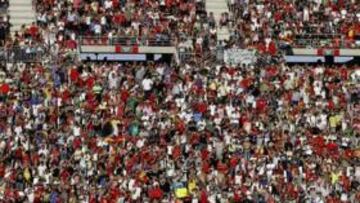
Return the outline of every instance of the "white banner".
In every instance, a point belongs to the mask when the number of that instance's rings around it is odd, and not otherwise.
[[[238,65],[239,64],[246,64],[244,65],[254,64],[256,61],[256,54],[255,50],[242,49],[236,48],[231,48],[233,49],[229,49],[225,50],[224,55],[224,60],[226,64]]]

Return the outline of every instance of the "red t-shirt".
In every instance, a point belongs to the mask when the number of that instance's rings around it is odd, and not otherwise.
[[[267,68],[266,70],[266,74],[268,77],[272,77],[276,76],[278,71],[277,71],[276,67],[272,67],[274,66]]]
[[[181,156],[181,151],[180,146],[175,146],[173,149],[172,154],[174,160],[175,158],[175,160],[179,157]]]
[[[119,0],[112,0],[113,8],[115,8],[119,7]]]
[[[149,198],[154,199],[161,199],[163,195],[163,191],[158,187],[153,188],[149,189],[148,194]]]
[[[0,176],[1,178],[4,177],[5,173],[5,166],[2,164],[0,164]]]
[[[81,144],[81,139],[78,137],[76,137],[73,141],[73,149],[75,150],[80,148]]]
[[[201,149],[201,156],[202,160],[207,160],[209,156],[209,152],[210,153],[207,149],[203,149],[202,151]]]
[[[219,161],[217,164],[217,169],[219,172],[226,173],[228,169],[227,165],[226,164]]]
[[[270,42],[270,43],[268,47],[268,53],[272,55],[272,56],[276,55],[277,51],[277,50],[276,46],[274,42]]]
[[[86,86],[88,89],[92,89],[95,83],[95,81],[94,77],[90,77],[86,79]]]
[[[65,89],[62,94],[62,98],[64,101],[68,101],[71,95],[69,91],[70,90]]]
[[[327,104],[329,110],[333,110],[335,107],[335,105],[333,101],[331,100],[329,100],[328,102],[328,106]]]
[[[39,29],[36,25],[32,25],[34,26],[31,26],[28,30],[31,36],[32,35],[34,38],[38,33]]]
[[[202,102],[203,103],[199,103],[197,106],[197,111],[201,113],[205,113],[207,110],[207,105],[206,104]]]
[[[343,80],[348,80],[348,72],[346,68],[341,68],[340,70],[340,74]]]
[[[210,164],[206,161],[202,163],[202,171],[205,173],[209,173],[210,171]]]
[[[282,15],[280,11],[279,11],[275,13],[274,16],[276,22],[280,21],[281,19],[282,21]]]
[[[266,100],[261,98],[257,100],[256,103],[256,108],[257,110],[262,112],[266,110],[266,105],[267,107]]]
[[[180,120],[180,122],[179,120],[176,124],[176,129],[180,132],[184,132],[186,128],[185,123],[184,122]]]
[[[70,78],[72,81],[76,81],[80,76],[80,73],[75,69],[71,69],[70,72]]]
[[[252,80],[250,78],[246,78],[242,80],[241,79],[240,86],[245,89],[246,89],[250,87],[252,83]]]
[[[77,45],[76,41],[74,40],[67,40],[66,43],[66,48],[71,49],[76,49]]]
[[[120,25],[124,23],[125,23],[126,19],[124,15],[122,14],[118,14],[113,17],[113,22],[116,24]]]
[[[266,51],[266,47],[263,43],[259,43],[257,47],[258,51],[261,53],[267,52]]]
[[[130,95],[128,91],[126,90],[122,90],[120,94],[121,99],[123,102],[127,102],[127,100]]]
[[[204,191],[201,191],[200,199],[200,203],[208,203],[208,199],[206,191],[202,190]]]
[[[230,166],[233,168],[235,168],[238,163],[238,158],[236,157],[231,157],[230,162]]]
[[[173,3],[173,1],[171,0],[165,0],[165,3],[166,7],[171,7]]]
[[[10,86],[8,84],[4,83],[5,84],[0,85],[0,93],[4,94],[8,94],[10,91]]]

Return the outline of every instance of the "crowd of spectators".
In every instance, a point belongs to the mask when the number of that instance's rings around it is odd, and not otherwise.
[[[160,0],[135,1],[119,0],[76,0],[70,1],[34,0],[37,13],[36,21],[43,33],[50,33],[60,45],[74,47],[74,42],[81,37],[88,39],[80,42],[91,43],[121,43],[147,45],[152,43],[165,45],[169,44],[186,46],[191,50],[201,51],[211,49],[216,46],[216,23],[213,15],[205,11],[204,0]],[[346,1],[324,1],[320,0],[308,1],[301,0],[287,1],[268,0],[262,1],[246,0],[230,0],[229,5],[232,14],[224,13],[218,24],[221,27],[225,25],[229,26],[233,37],[231,41],[241,47],[266,46],[273,40],[286,42],[295,46],[297,41],[306,38],[305,42],[311,44],[321,40],[321,35],[326,35],[327,40],[323,40],[322,45],[336,47],[344,46],[349,47],[359,46],[360,30],[360,7],[356,0]],[[92,40],[94,37],[106,40]]]
[[[8,202],[24,201],[35,202],[129,202],[172,202],[176,200],[186,202],[225,202],[229,200],[237,202],[357,202],[360,197],[359,137],[360,125],[359,87],[360,75],[358,67],[290,66],[283,64],[265,67],[231,67],[223,65],[204,67],[199,67],[190,62],[183,67],[150,62],[146,63],[98,63],[45,66],[39,64],[10,66],[1,69],[0,94],[0,184],[1,198]]]
[[[360,198],[360,66],[324,65],[288,65],[280,61],[272,65],[226,65],[189,60],[182,65],[153,62],[142,63],[87,63],[76,60],[51,63],[23,63],[0,65],[0,199],[6,202],[190,202],[215,203],[215,202],[358,202]],[[5,42],[8,46],[23,45],[34,48],[40,44],[58,45],[58,49],[74,50],[79,36],[131,36],[140,43],[143,36],[163,39],[175,39],[178,46],[188,46],[196,52],[216,43],[216,24],[213,15],[204,13],[202,1],[37,0],[37,23],[26,26]],[[232,17],[224,14],[220,25],[233,28],[237,38],[234,42],[242,48],[263,42],[262,53],[276,54],[274,40],[279,40],[282,32],[276,34],[276,26],[286,26],[278,22],[298,15],[290,15],[281,9],[283,5],[307,5],[306,1],[277,1],[274,7],[269,5],[275,1],[263,1],[264,8],[259,8],[255,1],[230,2],[230,7],[240,9],[234,16],[243,16],[231,22]],[[348,4],[356,8],[355,1],[338,2],[339,9]],[[269,15],[264,9],[276,9],[276,13]],[[279,21],[270,20],[273,14]]]
[[[349,47],[360,46],[359,42],[355,43],[355,40],[360,41],[360,3],[356,0],[351,0],[347,1],[341,0],[311,0],[313,1],[301,0],[288,1],[280,0],[266,0],[262,1],[248,0],[231,0],[228,5],[232,11],[235,27],[234,35],[238,38],[245,42],[245,45],[250,45],[262,43],[268,38],[285,41],[295,46],[294,40],[299,37],[304,39],[304,35],[326,35],[329,40],[326,45],[335,47],[344,46]],[[338,36],[340,33],[341,37],[331,37],[331,35]],[[316,38],[313,40],[320,40]]]
[[[198,42],[210,43],[209,31],[214,28],[215,24],[207,21],[215,20],[212,18],[207,18],[203,1],[199,0],[183,0],[179,1],[171,0],[163,0],[131,1],[107,0],[103,1],[97,0],[52,1],[44,0],[36,0],[37,18],[37,23],[43,28],[56,28],[57,36],[65,40],[70,39],[77,40],[81,36],[88,40],[87,43],[93,43],[92,37],[99,37],[105,39],[106,44],[109,42],[116,43],[120,40],[125,39],[125,43],[145,45],[150,43],[163,44],[177,44],[181,43],[189,44],[190,48],[195,49],[195,44],[201,44]],[[212,26],[207,25],[212,24]]]

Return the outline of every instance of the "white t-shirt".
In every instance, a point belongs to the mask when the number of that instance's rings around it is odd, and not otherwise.
[[[138,200],[136,199],[140,198],[141,194],[141,188],[140,187],[136,187],[132,194],[132,199],[134,200]]]
[[[104,2],[105,9],[109,9],[113,7],[113,5],[112,1],[109,0]]]
[[[89,16],[87,17],[86,18],[86,24],[89,25],[91,24],[91,17]]]
[[[310,15],[308,8],[304,8],[303,13],[303,21],[309,21]]]
[[[105,16],[104,16],[102,17],[101,18],[101,25],[106,25],[107,24],[107,20]]]
[[[41,177],[42,176],[44,175],[46,170],[46,166],[42,165],[41,165],[39,166],[38,167],[38,173]]]
[[[317,127],[322,130],[324,130],[327,126],[327,116],[326,114],[322,114],[318,116],[318,122]]]
[[[153,81],[150,79],[144,79],[142,82],[143,89],[146,91],[148,91],[152,89]]]
[[[355,167],[355,176],[356,178],[360,178],[360,167]]]
[[[81,132],[80,134],[81,130],[80,127],[76,126],[73,128],[73,132],[74,136],[80,136]]]
[[[101,34],[102,30],[102,28],[100,24],[96,24],[95,26],[94,24],[94,30],[95,34]]]

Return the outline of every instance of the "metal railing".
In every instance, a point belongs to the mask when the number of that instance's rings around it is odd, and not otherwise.
[[[185,48],[178,48],[177,55],[178,53],[178,57],[180,64],[182,64],[186,62],[194,61],[196,58],[196,53],[191,50],[189,50]]]
[[[349,48],[347,49],[356,48],[360,48],[360,39],[344,39],[343,35],[336,34],[332,35],[322,34],[324,35],[318,34],[316,35],[302,35],[296,36],[294,40],[292,41],[291,46],[294,48],[316,48],[320,47],[329,48]]]
[[[47,51],[45,47],[38,46],[34,47],[16,46],[18,47],[5,48],[1,48],[0,51],[0,60],[4,62],[11,63],[20,63],[18,62],[27,63],[42,62],[45,56]]]
[[[295,39],[291,44],[293,48],[317,48],[321,47],[328,48],[348,48],[346,49],[360,48],[360,41],[348,40],[344,39],[336,41],[332,39],[324,39],[320,40],[316,39]]]
[[[117,45],[128,46],[132,46],[136,45],[141,46],[173,46],[177,43],[175,43],[175,39],[173,39],[167,36],[162,35],[154,38],[131,37],[110,37],[112,38],[104,37],[87,37],[83,36],[79,38],[80,45],[105,45],[112,46]]]
[[[337,33],[331,34],[326,34],[322,33],[320,34],[304,34],[298,35],[293,39],[289,42],[286,44],[293,48],[317,48],[321,47],[326,48],[339,48],[356,49],[360,48],[360,35],[354,37],[354,39],[345,39],[345,35]],[[243,12],[239,12],[241,7],[240,4],[235,3],[235,7],[231,7],[229,3],[228,4],[229,9],[233,14],[233,21],[236,22],[237,18],[241,17],[237,14],[241,14]],[[315,32],[317,28],[317,26],[313,26],[312,28],[308,28],[312,31]],[[340,30],[338,29],[333,29],[336,30]]]
[[[332,39],[336,38],[340,38],[344,35],[340,34],[299,34],[295,36],[296,40],[297,38],[306,39],[327,39],[331,38]]]
[[[211,65],[224,62],[223,61],[223,52],[224,50],[214,49],[216,50],[208,50],[201,53],[196,53],[194,50],[182,47],[178,47],[177,50],[177,56],[179,60],[180,64],[188,63],[189,62],[194,62],[197,64],[208,65],[212,66]],[[218,56],[221,55],[222,54],[222,56]],[[218,53],[221,52],[222,52],[222,53]]]

